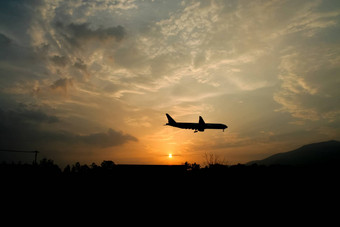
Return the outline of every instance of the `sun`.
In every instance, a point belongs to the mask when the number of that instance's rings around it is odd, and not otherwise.
[[[172,158],[172,154],[171,153],[167,156],[171,159]]]

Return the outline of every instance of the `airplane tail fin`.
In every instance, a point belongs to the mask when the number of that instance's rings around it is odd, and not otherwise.
[[[205,123],[202,117],[200,115],[199,118],[199,124],[200,124],[204,125]]]
[[[170,115],[166,113],[166,117],[168,118],[168,123],[169,125],[174,124],[176,124],[176,122]]]

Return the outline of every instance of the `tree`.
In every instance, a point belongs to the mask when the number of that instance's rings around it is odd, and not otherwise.
[[[65,167],[63,172],[66,174],[70,174],[71,173],[71,169],[70,165],[68,165]]]
[[[205,166],[210,167],[208,168],[215,166],[222,166],[227,164],[224,157],[223,159],[218,156],[218,155],[211,153],[210,154],[206,153],[204,155],[204,159],[205,161],[204,162]]]
[[[186,170],[192,171],[199,170],[200,169],[200,165],[195,162],[191,164],[192,163],[185,162],[184,165],[186,166]]]
[[[114,162],[109,160],[110,161],[105,161],[105,160],[101,163],[101,167],[105,170],[111,170],[115,167],[115,163]]]

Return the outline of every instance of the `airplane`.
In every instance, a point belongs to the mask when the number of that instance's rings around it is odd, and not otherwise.
[[[202,117],[200,115],[199,118],[199,122],[197,123],[178,122],[177,122],[167,113],[166,112],[166,116],[169,122],[164,125],[166,126],[170,125],[168,126],[176,127],[184,129],[190,129],[195,130],[194,133],[197,133],[198,131],[202,132],[206,129],[222,129],[224,133],[224,130],[229,127],[224,124],[209,123],[205,123]]]

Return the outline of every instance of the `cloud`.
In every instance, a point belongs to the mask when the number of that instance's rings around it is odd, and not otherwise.
[[[7,111],[0,109],[0,110],[2,125],[7,125],[11,126],[14,122],[17,125],[36,124],[47,123],[49,124],[58,122],[59,120],[56,116],[50,115],[49,115],[38,109],[29,109],[26,105],[22,104],[19,107],[13,110],[7,110]]]
[[[1,145],[2,149],[8,149],[12,148],[17,147],[21,149],[27,147],[30,149],[37,145],[36,142],[44,142],[46,135],[44,135],[44,131],[42,128],[46,125],[51,126],[60,121],[56,116],[46,114],[42,110],[38,109],[31,109],[27,106],[22,104],[18,107],[14,108],[6,110],[7,109],[0,109],[0,131]]]
[[[68,60],[66,56],[52,55],[54,56],[50,57],[50,60],[57,66],[61,67],[65,67],[67,64],[69,60]]]
[[[323,119],[332,121],[340,110],[337,104],[337,97],[339,97],[340,93],[336,87],[340,86],[335,78],[336,76],[336,72],[340,69],[338,64],[334,62],[338,53],[340,53],[340,49],[337,47],[333,47],[332,50],[322,47],[315,46],[307,48],[306,44],[300,44],[300,46],[295,48],[293,53],[290,48],[286,50],[289,54],[283,55],[279,66],[280,72],[278,77],[281,82],[281,89],[274,93],[274,100],[283,107],[277,111],[289,112],[294,117],[296,118],[315,121]]]
[[[65,78],[61,78],[57,80],[51,85],[50,86],[50,87],[52,90],[61,92],[65,94],[67,94],[69,88],[73,86],[73,79]]]
[[[3,60],[7,60],[9,56],[11,59],[11,55],[13,55],[14,50],[13,52],[12,45],[10,45],[14,42],[8,37],[4,34],[0,33],[0,47],[2,51],[1,51],[0,55],[0,59]]]
[[[0,28],[1,33],[6,34],[10,37],[12,37],[16,42],[21,43],[27,44],[29,41],[29,36],[26,32],[28,23],[30,22],[35,13],[33,9],[34,9],[40,6],[42,1],[38,0],[31,0],[27,1],[23,0],[18,0],[14,1],[0,1],[0,12],[1,30]]]
[[[340,10],[336,8],[328,8],[327,3],[320,1],[315,1],[303,2],[298,3],[298,7],[295,7],[293,16],[289,18],[287,25],[277,34],[284,35],[300,32],[304,36],[311,37],[318,34],[322,29],[334,26],[337,24],[337,18],[340,14]]]
[[[80,47],[91,41],[94,42],[104,42],[112,40],[120,41],[124,38],[125,34],[125,29],[121,26],[116,26],[107,28],[103,28],[91,29],[89,23],[76,24],[72,23],[65,25],[61,22],[58,22],[54,25],[64,39],[71,45],[75,46]]]
[[[186,45],[193,46],[202,45],[202,43],[212,31],[214,22],[216,22],[218,18],[218,15],[221,9],[216,3],[212,2],[196,2],[187,6],[179,13],[172,14],[169,19],[163,20],[157,23],[158,26],[160,26],[160,31],[166,39],[170,39],[173,37],[177,37],[185,42]]]
[[[10,44],[11,43],[11,39],[9,38],[5,35],[0,33],[0,47],[4,47]]]
[[[137,138],[131,135],[109,128],[108,132],[85,134],[78,134],[63,130],[58,129],[59,118],[53,115],[46,114],[42,109],[29,109],[29,107],[24,105],[19,105],[19,107],[11,110],[6,110],[0,109],[0,143],[2,149],[47,149],[53,147],[60,150],[72,147],[76,149],[80,146],[84,149],[87,147],[96,148],[103,148],[121,145],[130,141],[138,142]]]
[[[110,147],[120,145],[129,141],[133,141],[137,143],[138,139],[128,134],[125,134],[121,132],[116,131],[110,128],[106,133],[97,133],[86,135],[77,135],[75,138],[76,141],[79,142],[92,146],[104,148],[106,147]]]
[[[52,10],[57,9],[54,16],[59,20],[71,21],[75,21],[78,23],[89,20],[93,20],[95,18],[99,18],[108,14],[116,14],[121,15],[124,11],[136,9],[137,7],[135,0],[104,0],[82,1],[64,1],[56,2],[52,0],[46,0],[47,4],[52,5]],[[103,22],[108,22],[107,20]]]

